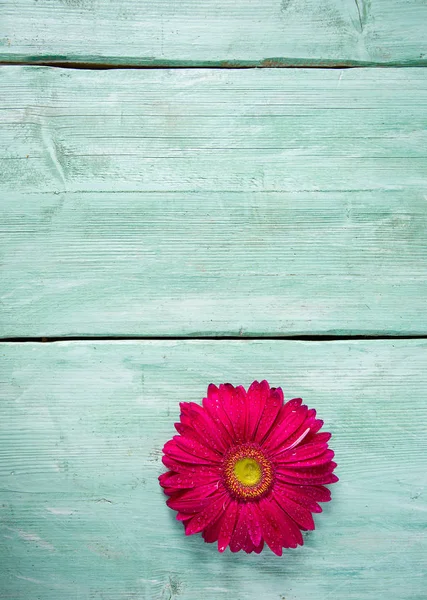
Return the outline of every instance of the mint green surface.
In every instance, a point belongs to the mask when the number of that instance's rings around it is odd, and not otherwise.
[[[0,344],[0,599],[82,600],[229,600],[329,600],[337,598],[356,600],[424,600],[427,585],[426,488],[426,430],[427,342],[412,340],[335,342],[217,341],[80,342]],[[333,499],[315,519],[317,529],[305,537],[305,545],[278,558],[268,551],[259,556],[219,554],[213,545],[206,545],[199,536],[185,538],[181,524],[175,521],[156,480],[163,469],[160,460],[162,444],[173,435],[181,401],[200,402],[210,381],[249,385],[253,378],[264,378],[284,388],[286,398],[301,395],[309,406],[315,407],[333,435],[331,443],[336,452],[340,482],[332,487]]]
[[[30,61],[82,62],[157,66],[162,65],[201,65],[230,67],[248,65],[270,66],[303,65],[405,64],[418,65],[427,63],[426,25],[427,7],[425,0],[214,0],[208,3],[197,0],[172,1],[167,0],[3,0],[0,4],[0,59],[12,61]]]
[[[270,341],[265,336],[427,336],[427,0],[69,0],[0,0],[0,215],[0,600],[427,600],[427,435],[427,338],[336,341]],[[186,538],[158,485],[162,445],[173,435],[181,401],[200,402],[210,381],[249,385],[256,377],[284,387],[285,397],[302,396],[332,431],[340,482],[332,487],[333,499],[315,519],[316,531],[305,534],[305,545],[278,558],[267,549],[261,556],[218,552],[198,536]],[[42,343],[21,340],[72,337],[77,341]],[[44,63],[84,68],[37,67]]]
[[[427,217],[426,137],[427,71],[421,68],[329,70],[290,69],[262,70],[148,70],[78,71],[37,67],[5,67],[0,70],[1,105],[0,122],[1,303],[0,333],[3,337],[60,336],[204,335],[425,334],[427,330]]]

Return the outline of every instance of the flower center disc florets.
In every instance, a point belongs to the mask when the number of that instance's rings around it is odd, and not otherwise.
[[[223,475],[224,483],[230,492],[236,499],[243,500],[253,500],[258,499],[269,491],[273,482],[274,476],[274,471],[273,466],[264,454],[258,445],[249,443],[234,447],[228,450],[224,457],[223,466]]]

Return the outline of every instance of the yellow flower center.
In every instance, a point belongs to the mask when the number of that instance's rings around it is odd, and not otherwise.
[[[222,473],[224,484],[232,496],[241,501],[247,501],[256,500],[267,494],[270,490],[274,480],[274,466],[264,453],[259,445],[254,443],[247,443],[237,446],[231,447],[226,453],[223,460]]]
[[[234,468],[234,473],[237,479],[242,485],[251,487],[257,485],[261,480],[262,476],[262,472],[260,464],[252,458],[242,458],[235,463]]]

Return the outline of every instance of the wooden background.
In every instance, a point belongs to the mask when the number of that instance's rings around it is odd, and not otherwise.
[[[427,585],[426,489],[427,285],[427,132],[427,6],[424,0],[228,0],[171,2],[124,0],[12,0],[0,4],[0,599],[29,600],[324,600],[425,600]],[[244,384],[263,377],[316,408],[334,437],[340,482],[333,487],[333,500],[316,519],[316,531],[306,535],[305,545],[278,558],[267,550],[260,556],[220,554],[198,536],[186,539],[157,484],[163,443],[172,435],[180,401],[200,401],[209,382]]]

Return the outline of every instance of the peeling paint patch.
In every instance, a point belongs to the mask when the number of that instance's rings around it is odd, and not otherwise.
[[[54,551],[55,547],[50,543],[44,540],[36,534],[30,532],[26,532],[20,529],[16,529],[7,527],[7,529],[16,533],[17,533],[20,538],[26,541],[35,543],[37,545],[42,548],[50,551]]]
[[[27,577],[18,575],[14,576],[18,579],[24,580],[30,582],[38,584],[43,584],[43,581],[40,580],[35,578]]]
[[[113,559],[121,557],[123,553],[119,552],[112,551],[107,547],[95,542],[94,544],[87,545],[87,549],[91,552],[101,557],[109,559]]]
[[[46,510],[51,513],[55,515],[63,515],[68,516],[73,514],[75,512],[69,509],[60,509],[48,507],[47,506]]]

